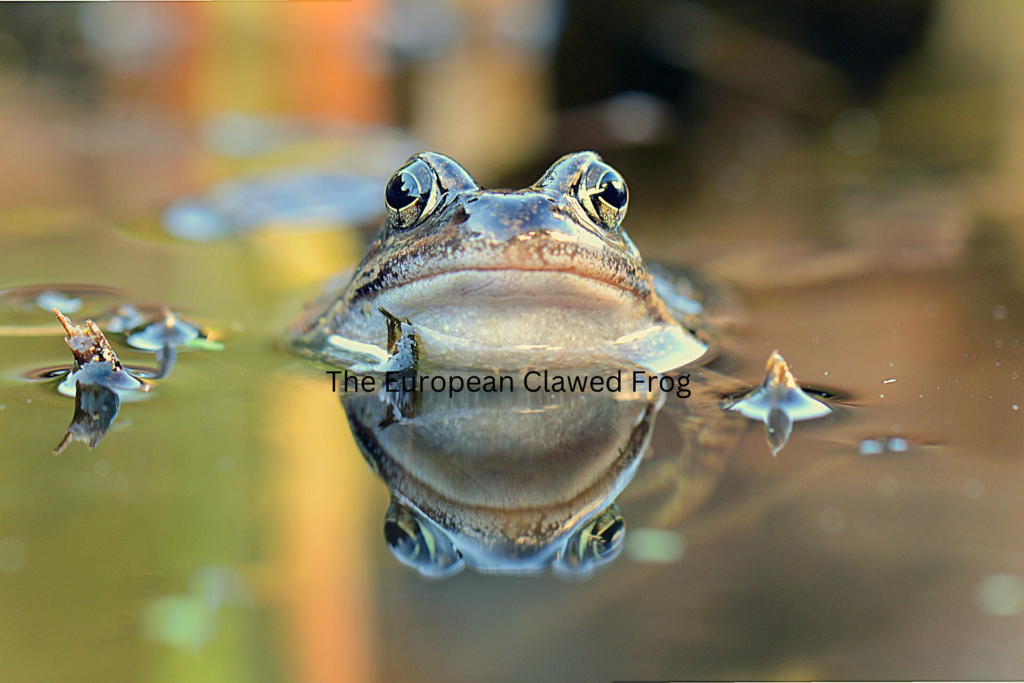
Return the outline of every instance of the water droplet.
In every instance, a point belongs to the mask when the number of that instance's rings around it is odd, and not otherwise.
[[[765,421],[765,431],[766,439],[773,454],[776,455],[787,442],[792,430],[792,421],[789,416],[784,410],[777,407],[772,407],[769,411],[768,415]]]
[[[1001,320],[1005,318],[1007,314],[1007,308],[1003,305],[997,305],[992,308],[991,314],[994,319]]]
[[[101,458],[96,461],[94,465],[94,469],[96,474],[101,477],[105,476],[111,472],[112,466],[109,460],[103,459]]]
[[[235,464],[234,459],[228,455],[224,455],[217,459],[217,466],[221,471],[228,472],[234,468]]]

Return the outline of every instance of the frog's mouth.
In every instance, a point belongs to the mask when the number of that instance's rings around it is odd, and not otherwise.
[[[649,312],[653,304],[660,304],[645,287],[640,291],[614,278],[596,277],[573,270],[504,268],[466,268],[436,273],[415,278],[379,294],[378,299],[394,305],[408,314],[440,306],[468,307],[481,306],[508,307],[530,306],[537,307],[553,306],[565,310],[596,311],[621,309],[624,305],[632,308],[637,305]]]
[[[397,317],[457,338],[476,340],[491,346],[523,344],[581,346],[603,340],[611,341],[654,323],[671,323],[660,301],[638,296],[633,289],[570,271],[504,268],[500,269],[462,269],[419,278],[377,294],[377,305]]]
[[[392,255],[380,264],[377,277],[365,288],[409,311],[426,309],[441,304],[466,307],[511,305],[528,300],[535,306],[555,306],[564,311],[610,311],[624,307],[667,318],[667,313],[654,291],[653,280],[640,259],[592,234],[581,232],[569,236],[549,231],[529,231],[507,241],[477,243],[444,232]]]
[[[338,365],[351,364],[352,343],[387,348],[387,322],[382,311],[411,324],[420,341],[421,360],[453,367],[521,367],[525,364],[571,367],[601,359],[638,364],[659,373],[697,361],[708,349],[674,320],[654,290],[653,279],[640,260],[600,244],[591,245],[567,240],[560,247],[547,238],[527,235],[521,242],[466,247],[466,241],[430,241],[370,261],[342,298],[343,308],[334,312],[313,309],[293,329],[293,349]]]

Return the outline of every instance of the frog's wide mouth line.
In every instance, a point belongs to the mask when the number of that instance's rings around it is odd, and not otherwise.
[[[440,306],[454,307],[479,305],[483,301],[496,305],[503,301],[539,304],[546,303],[572,308],[598,311],[642,303],[647,307],[650,297],[644,292],[639,292],[623,281],[570,269],[502,267],[488,268],[477,267],[450,270],[424,274],[394,285],[389,290],[378,293],[378,299],[398,303],[403,309],[418,310]]]

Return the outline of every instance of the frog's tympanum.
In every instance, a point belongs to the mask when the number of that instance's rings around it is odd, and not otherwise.
[[[628,192],[622,177],[593,152],[572,153],[555,163],[531,188],[515,191],[482,189],[462,167],[444,155],[426,152],[413,156],[390,180],[384,193],[388,217],[344,289],[326,293],[292,326],[291,343],[298,354],[343,367],[368,370],[386,361],[387,317],[405,320],[416,326],[423,362],[438,367],[516,369],[527,365],[547,367],[584,367],[596,359],[637,364],[653,372],[664,372],[697,361],[708,349],[677,320],[677,308],[668,306],[657,290],[665,281],[652,275],[621,225],[628,206]]]

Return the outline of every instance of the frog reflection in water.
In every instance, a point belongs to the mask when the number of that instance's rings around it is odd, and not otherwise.
[[[299,355],[357,371],[521,371],[527,368],[567,368],[588,375],[596,365],[636,368],[659,374],[706,362],[710,355],[699,302],[688,296],[688,282],[647,266],[621,225],[629,200],[622,177],[591,151],[559,159],[532,187],[517,191],[485,191],[452,159],[430,152],[414,155],[390,180],[384,193],[388,217],[349,281],[321,296],[291,327],[290,344]],[[620,551],[625,526],[613,501],[633,477],[647,449],[663,395],[608,394],[476,394],[396,396],[382,390],[378,395],[348,396],[343,404],[363,455],[393,491],[384,534],[397,557],[427,575],[445,575],[465,565],[491,572],[535,572],[552,564],[562,575],[585,575]],[[746,419],[718,404],[722,393],[703,382],[702,401],[675,401],[679,440],[673,446],[678,467],[669,466],[676,492],[670,510],[693,510],[712,490],[726,453],[736,445]]]
[[[525,367],[585,367],[596,358],[637,364],[653,372],[664,372],[700,359],[708,348],[678,321],[684,313],[669,306],[680,299],[667,279],[654,278],[621,225],[628,206],[628,191],[621,176],[592,152],[573,153],[559,160],[532,187],[517,191],[483,190],[461,166],[443,155],[426,152],[414,156],[391,179],[384,194],[389,218],[342,292],[328,292],[292,325],[291,344],[299,355],[346,367],[371,370],[387,361],[385,313],[415,324],[426,362],[443,367],[514,369]]]
[[[634,477],[649,447],[659,413],[667,416],[673,452],[659,454],[659,464],[671,463],[685,501],[674,497],[670,505],[696,508],[710,495],[729,454],[738,444],[748,422],[737,413],[720,410],[717,393],[710,390],[700,375],[689,400],[653,393],[529,393],[520,386],[508,393],[422,392],[411,398],[382,390],[375,394],[343,394],[343,403],[356,441],[371,467],[387,484],[393,497],[384,522],[384,536],[395,557],[428,576],[445,576],[467,566],[490,573],[538,573],[550,566],[562,577],[586,578],[595,568],[612,561],[622,548],[626,523],[614,501]]]

